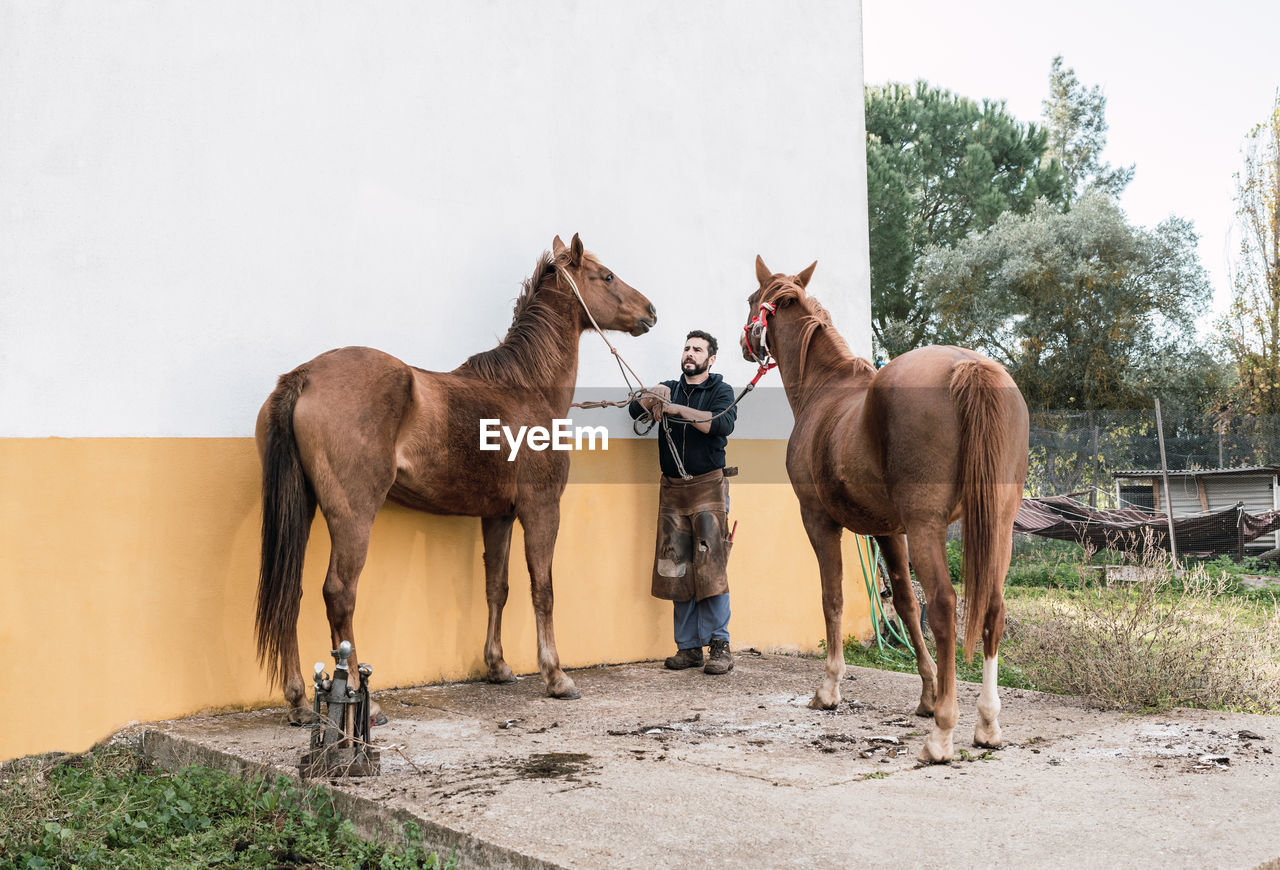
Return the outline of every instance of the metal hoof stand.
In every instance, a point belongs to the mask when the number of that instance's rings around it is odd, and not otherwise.
[[[349,684],[348,660],[352,651],[351,643],[343,641],[337,650],[331,651],[337,661],[333,678],[329,677],[320,661],[315,666],[314,714],[309,750],[302,757],[299,767],[302,777],[368,776],[380,774],[380,754],[370,741],[370,717],[369,680],[372,670],[367,664],[359,664],[360,689],[353,689]]]

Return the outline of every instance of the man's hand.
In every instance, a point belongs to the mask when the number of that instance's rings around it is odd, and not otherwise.
[[[650,413],[655,421],[662,416],[664,407],[670,400],[670,390],[665,384],[659,384],[647,389],[646,394],[640,400],[640,406]]]

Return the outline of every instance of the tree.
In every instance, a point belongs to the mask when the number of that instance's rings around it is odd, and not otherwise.
[[[980,104],[919,81],[913,85],[893,84],[865,89],[871,256],[873,331],[877,343],[893,356],[928,342],[932,312],[914,276],[916,261],[925,248],[949,248],[973,231],[987,229],[1007,210],[1025,214],[1039,197],[1061,203],[1064,192],[1062,173],[1054,160],[1045,161],[1046,134],[1034,125],[1022,125],[1007,113],[1003,102],[984,101]]]
[[[1195,320],[1208,304],[1212,289],[1196,252],[1197,237],[1189,221],[1171,217],[1152,230],[1131,226],[1118,205],[1101,191],[1086,192],[1066,214],[1042,201],[1027,215],[1004,213],[989,232],[974,235],[951,248],[931,248],[920,267],[922,294],[939,314],[941,340],[980,348],[1007,367],[1033,409],[1103,409],[1149,407],[1154,396],[1180,393],[1186,388],[1212,392],[1219,368],[1207,352],[1195,349]]]
[[[1115,169],[1100,160],[1105,147],[1108,125],[1105,117],[1106,99],[1099,85],[1086,89],[1078,80],[1073,69],[1065,66],[1061,55],[1052,60],[1049,81],[1049,95],[1042,105],[1042,115],[1048,138],[1048,147],[1043,158],[1047,162],[1057,160],[1065,176],[1067,200],[1074,201],[1090,188],[1097,188],[1117,198],[1133,177],[1134,165]]]
[[[1224,341],[1236,365],[1238,380],[1234,403],[1242,413],[1261,415],[1280,415],[1280,95],[1278,91],[1270,119],[1251,130],[1246,143],[1244,168],[1237,175],[1237,216],[1241,237],[1239,253],[1233,273],[1233,301],[1222,327]]]

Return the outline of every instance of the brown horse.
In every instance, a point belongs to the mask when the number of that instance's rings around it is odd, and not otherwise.
[[[307,717],[297,638],[302,565],[311,524],[318,504],[327,523],[333,546],[323,591],[334,650],[343,639],[355,643],[353,623],[357,583],[366,558],[374,517],[386,499],[430,513],[481,517],[489,617],[484,656],[490,682],[515,680],[501,649],[501,617],[508,593],[508,558],[513,521],[521,520],[535,612],[539,668],[551,696],[578,698],[575,684],[561,669],[553,631],[551,562],[559,523],[559,502],[570,470],[567,451],[523,449],[509,462],[506,450],[481,450],[480,420],[498,420],[515,431],[521,426],[548,428],[568,412],[576,382],[579,338],[593,316],[600,327],[642,335],[657,321],[654,306],[587,251],[576,234],[568,247],[556,236],[551,254],[544,254],[517,301],[513,323],[499,347],[473,356],[449,374],[416,369],[376,349],[353,347],[330,351],[284,375],[258,414],[256,439],[263,467],[262,553],[256,619],[258,654],[273,684],[281,683],[295,722]]]
[[[973,351],[956,347],[926,347],[901,355],[877,372],[869,362],[854,355],[832,325],[828,313],[805,291],[817,263],[795,276],[775,275],[757,258],[758,289],[749,297],[750,314],[740,341],[746,359],[775,358],[795,420],[785,463],[800,504],[802,519],[819,564],[828,653],[825,676],[809,706],[827,710],[838,706],[843,673],[841,537],[844,529],[875,536],[886,558],[896,609],[908,626],[923,687],[917,715],[933,715],[936,723],[920,755],[925,762],[946,762],[953,757],[952,734],[958,715],[955,681],[956,603],[945,554],[946,525],[963,517],[966,616],[965,653],[969,657],[980,634],[983,640],[984,666],[974,743],[991,747],[1001,745],[996,655],[1004,626],[1003,584],[1011,555],[1012,527],[1022,494],[1028,454],[1028,414],[1021,394],[1005,369]],[[926,595],[928,619],[940,656],[936,667],[925,645],[909,576],[908,551]]]

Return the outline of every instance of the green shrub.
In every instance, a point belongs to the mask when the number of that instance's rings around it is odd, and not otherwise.
[[[1006,577],[1005,586],[1071,589],[1081,588],[1082,574],[1096,555],[1078,545],[1066,542],[1048,540],[1044,542],[1055,546],[1029,546],[1025,544],[1015,548]],[[946,554],[952,584],[959,589],[963,589],[963,546],[960,540],[947,541]]]
[[[946,541],[946,558],[952,585],[958,587],[963,587],[963,548],[962,541],[958,539]]]
[[[1070,562],[1035,562],[1018,558],[1011,562],[1006,579],[1006,586],[1025,587],[1041,587],[1055,589],[1079,589],[1084,581],[1084,576],[1091,571],[1089,566]]]
[[[1268,560],[1263,560],[1253,556],[1247,556],[1237,563],[1232,557],[1225,555],[1220,555],[1215,558],[1204,562],[1206,568],[1235,576],[1242,574],[1265,575],[1280,575],[1280,562]]]

